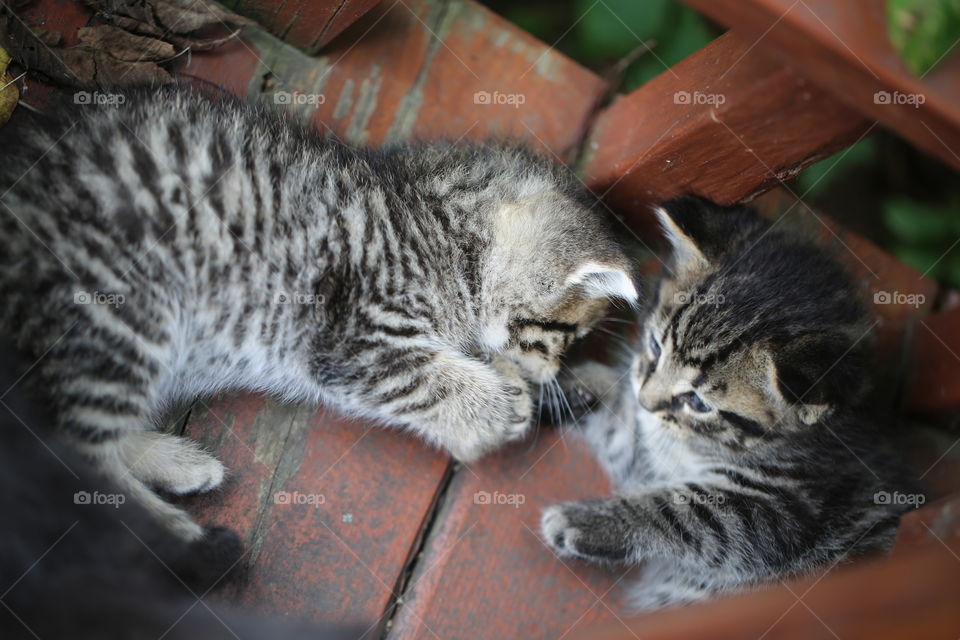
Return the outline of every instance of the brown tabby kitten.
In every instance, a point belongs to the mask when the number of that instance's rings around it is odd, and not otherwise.
[[[2,329],[37,361],[28,378],[47,395],[60,427],[130,494],[184,538],[200,537],[202,527],[152,492],[151,486],[176,494],[208,491],[223,482],[223,465],[191,442],[153,430],[158,414],[176,400],[228,389],[265,390],[289,400],[328,403],[352,414],[406,428],[466,461],[527,433],[531,423],[529,384],[553,380],[561,354],[572,340],[587,333],[611,297],[636,300],[628,261],[569,171],[520,148],[476,144],[399,147],[377,150],[350,147],[253,107],[171,88],[129,93],[117,107],[93,107],[15,132],[4,148],[18,149],[0,165]]]

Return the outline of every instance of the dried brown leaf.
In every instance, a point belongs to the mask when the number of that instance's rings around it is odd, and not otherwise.
[[[227,24],[240,25],[255,24],[252,20],[240,16],[209,0],[154,0],[154,12],[159,22],[174,32],[180,34],[190,33],[210,24]]]
[[[103,52],[96,52],[93,57],[95,68],[95,76],[96,84],[100,86],[119,86],[149,83],[153,84],[170,82],[171,78],[170,74],[156,63],[147,61],[139,62],[134,62],[119,60]]]
[[[172,44],[154,38],[136,35],[122,29],[106,25],[100,25],[92,27],[85,27],[78,30],[79,43],[97,51],[102,51],[119,60],[139,62],[144,61],[157,61],[171,58],[176,53]]]
[[[251,20],[237,15],[210,0],[81,0],[96,10],[99,19],[108,23],[78,29],[79,45],[63,48],[61,34],[36,27],[30,27],[14,16],[9,3],[0,4],[0,47],[6,48],[20,64],[32,72],[41,72],[57,84],[80,88],[170,81],[170,74],[158,65],[171,60],[184,51],[211,49],[235,37],[239,29],[223,37],[195,38],[192,33],[206,26],[240,25],[255,24]]]
[[[234,13],[210,0],[82,0],[103,15],[114,17],[125,17],[180,35],[185,35],[209,25],[253,25],[254,21]]]
[[[7,71],[11,58],[5,49],[0,48],[0,125],[3,125],[11,116],[19,100],[19,89],[16,84],[13,76]]]

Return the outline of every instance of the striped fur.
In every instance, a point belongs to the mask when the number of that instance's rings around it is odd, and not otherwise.
[[[223,465],[188,441],[150,431],[159,413],[178,401],[227,389],[264,390],[291,401],[325,402],[352,414],[406,428],[467,461],[527,432],[531,419],[529,384],[553,380],[562,351],[603,313],[609,297],[636,298],[627,260],[569,171],[518,147],[471,144],[359,149],[319,135],[257,108],[174,88],[132,91],[118,107],[87,107],[39,125],[16,130],[0,172],[2,328],[37,361],[27,377],[48,396],[62,430],[159,518],[189,539],[202,533],[188,517],[153,494],[149,486],[180,494],[214,489],[224,477]]]
[[[862,405],[870,340],[857,290],[840,267],[823,249],[767,224],[743,207],[721,208],[703,200],[684,198],[667,203],[659,213],[675,257],[650,306],[633,362],[622,370],[592,362],[577,367],[566,384],[596,408],[584,418],[581,430],[618,488],[613,497],[556,505],[543,513],[542,532],[559,553],[598,560],[645,564],[641,580],[632,590],[633,604],[642,609],[660,608],[824,568],[863,553],[887,548],[894,538],[900,514],[911,505],[890,496],[910,490],[904,469]]]

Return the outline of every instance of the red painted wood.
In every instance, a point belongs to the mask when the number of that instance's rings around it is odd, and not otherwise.
[[[412,0],[398,3],[383,3],[344,32],[317,58],[305,57],[258,29],[245,29],[243,41],[221,51],[195,55],[191,63],[177,69],[217,84],[228,82],[230,90],[239,91],[246,80],[246,95],[276,102],[295,94],[302,103],[285,107],[290,113],[352,142],[376,145],[413,138],[454,140],[506,136],[523,140],[556,156],[568,158],[580,139],[594,105],[604,92],[604,81],[474,2],[438,3],[427,0]]]
[[[758,55],[771,55],[781,60],[829,91],[835,98],[868,115],[948,164],[960,169],[960,84],[956,81],[960,70],[960,57],[954,51],[922,79],[915,77],[900,59],[886,33],[885,3],[875,0],[803,0],[684,0],[719,23],[732,27],[746,43],[756,44]],[[898,105],[896,96],[923,96],[922,105],[905,101]],[[875,98],[877,92],[884,92],[889,100]]]
[[[563,157],[568,155],[582,135],[588,115],[605,89],[601,79],[474,2],[444,3],[416,0],[398,3],[383,3],[324,50],[324,58],[312,76],[325,99],[311,118],[353,141],[377,144],[410,138],[433,139],[481,138],[496,135],[523,139]]]
[[[380,0],[242,0],[236,3],[236,11],[256,20],[273,34],[298,47],[305,49],[308,53],[315,54],[351,24],[360,18],[377,4]]]
[[[929,502],[954,494],[960,494],[960,446],[957,446],[958,434],[947,430],[910,424],[909,429],[904,429],[903,438],[899,449],[904,458],[909,462],[915,473],[915,479],[921,484]]]
[[[909,369],[910,377],[907,396],[907,406],[917,411],[930,413],[955,412],[960,408],[960,307],[927,317],[916,328],[910,356]]]
[[[93,13],[89,8],[74,0],[43,0],[39,2],[28,3],[17,9],[17,15],[28,25],[60,33],[62,38],[61,46],[72,46],[78,43],[77,29],[87,25]]]
[[[174,66],[175,77],[188,81],[195,77],[198,84],[210,83],[237,96],[243,97],[247,95],[262,54],[254,43],[240,36],[213,50],[193,53]]]
[[[955,557],[960,545],[954,541],[949,549],[939,545],[926,547],[922,552],[899,554],[891,558],[864,563],[826,576],[794,581],[758,592],[663,612],[591,628],[581,633],[570,634],[572,638],[586,640],[686,640],[697,638],[724,640],[763,638],[782,640],[836,639],[853,640],[900,640],[907,638],[955,640],[960,634],[960,565]]]
[[[186,432],[215,451],[231,472],[225,488],[185,503],[204,523],[232,527],[244,537],[250,551],[244,561],[247,577],[235,586],[234,599],[251,610],[328,623],[357,624],[374,632],[386,622],[380,618],[393,598],[393,591],[426,516],[447,465],[447,458],[399,432],[345,420],[327,411],[276,403],[257,396],[220,397],[205,408],[196,409]]]
[[[807,81],[791,69],[752,49],[749,42],[728,33],[631,93],[617,100],[601,114],[587,144],[586,182],[621,212],[643,212],[644,205],[684,193],[694,193],[728,204],[754,196],[795,175],[803,167],[854,142],[867,131],[868,123],[859,115]]]
[[[569,435],[562,443],[554,430],[542,431],[533,450],[527,442],[457,472],[437,517],[434,531],[413,576],[389,637],[398,639],[427,638],[554,638],[622,612],[619,588],[614,584],[624,569],[598,567],[575,561],[557,559],[539,538],[539,519],[542,508],[560,501],[608,494],[608,484],[584,445]]]
[[[956,548],[960,547],[960,493],[956,493],[903,516],[894,549],[895,554],[907,553],[925,547],[945,547]]]

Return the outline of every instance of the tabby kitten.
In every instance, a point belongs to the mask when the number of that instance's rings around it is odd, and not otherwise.
[[[180,494],[208,491],[223,482],[223,465],[192,442],[152,430],[159,413],[179,399],[236,388],[273,392],[288,400],[328,403],[352,414],[406,428],[466,461],[527,433],[532,419],[528,383],[553,380],[561,353],[572,340],[587,333],[612,297],[636,300],[629,263],[578,184],[564,168],[516,147],[473,145],[412,146],[378,150],[353,148],[253,107],[177,88],[130,92],[117,107],[94,107],[18,131],[0,168],[2,244],[0,255],[1,328],[37,361],[28,378],[47,395],[60,427],[130,495],[188,540],[202,536],[202,528],[148,488]]]
[[[616,496],[551,506],[542,516],[542,533],[560,554],[606,561],[644,562],[644,572],[631,597],[638,608],[650,609],[702,599],[712,594],[825,568],[845,559],[891,545],[904,505],[895,497],[906,488],[904,470],[860,404],[865,392],[870,333],[857,291],[839,264],[821,248],[770,225],[743,207],[725,208],[688,196],[669,202],[657,212],[674,252],[670,272],[662,278],[643,326],[642,345],[626,372],[592,362],[576,368],[569,382],[575,396],[597,407],[584,419],[581,429],[616,486]]]

